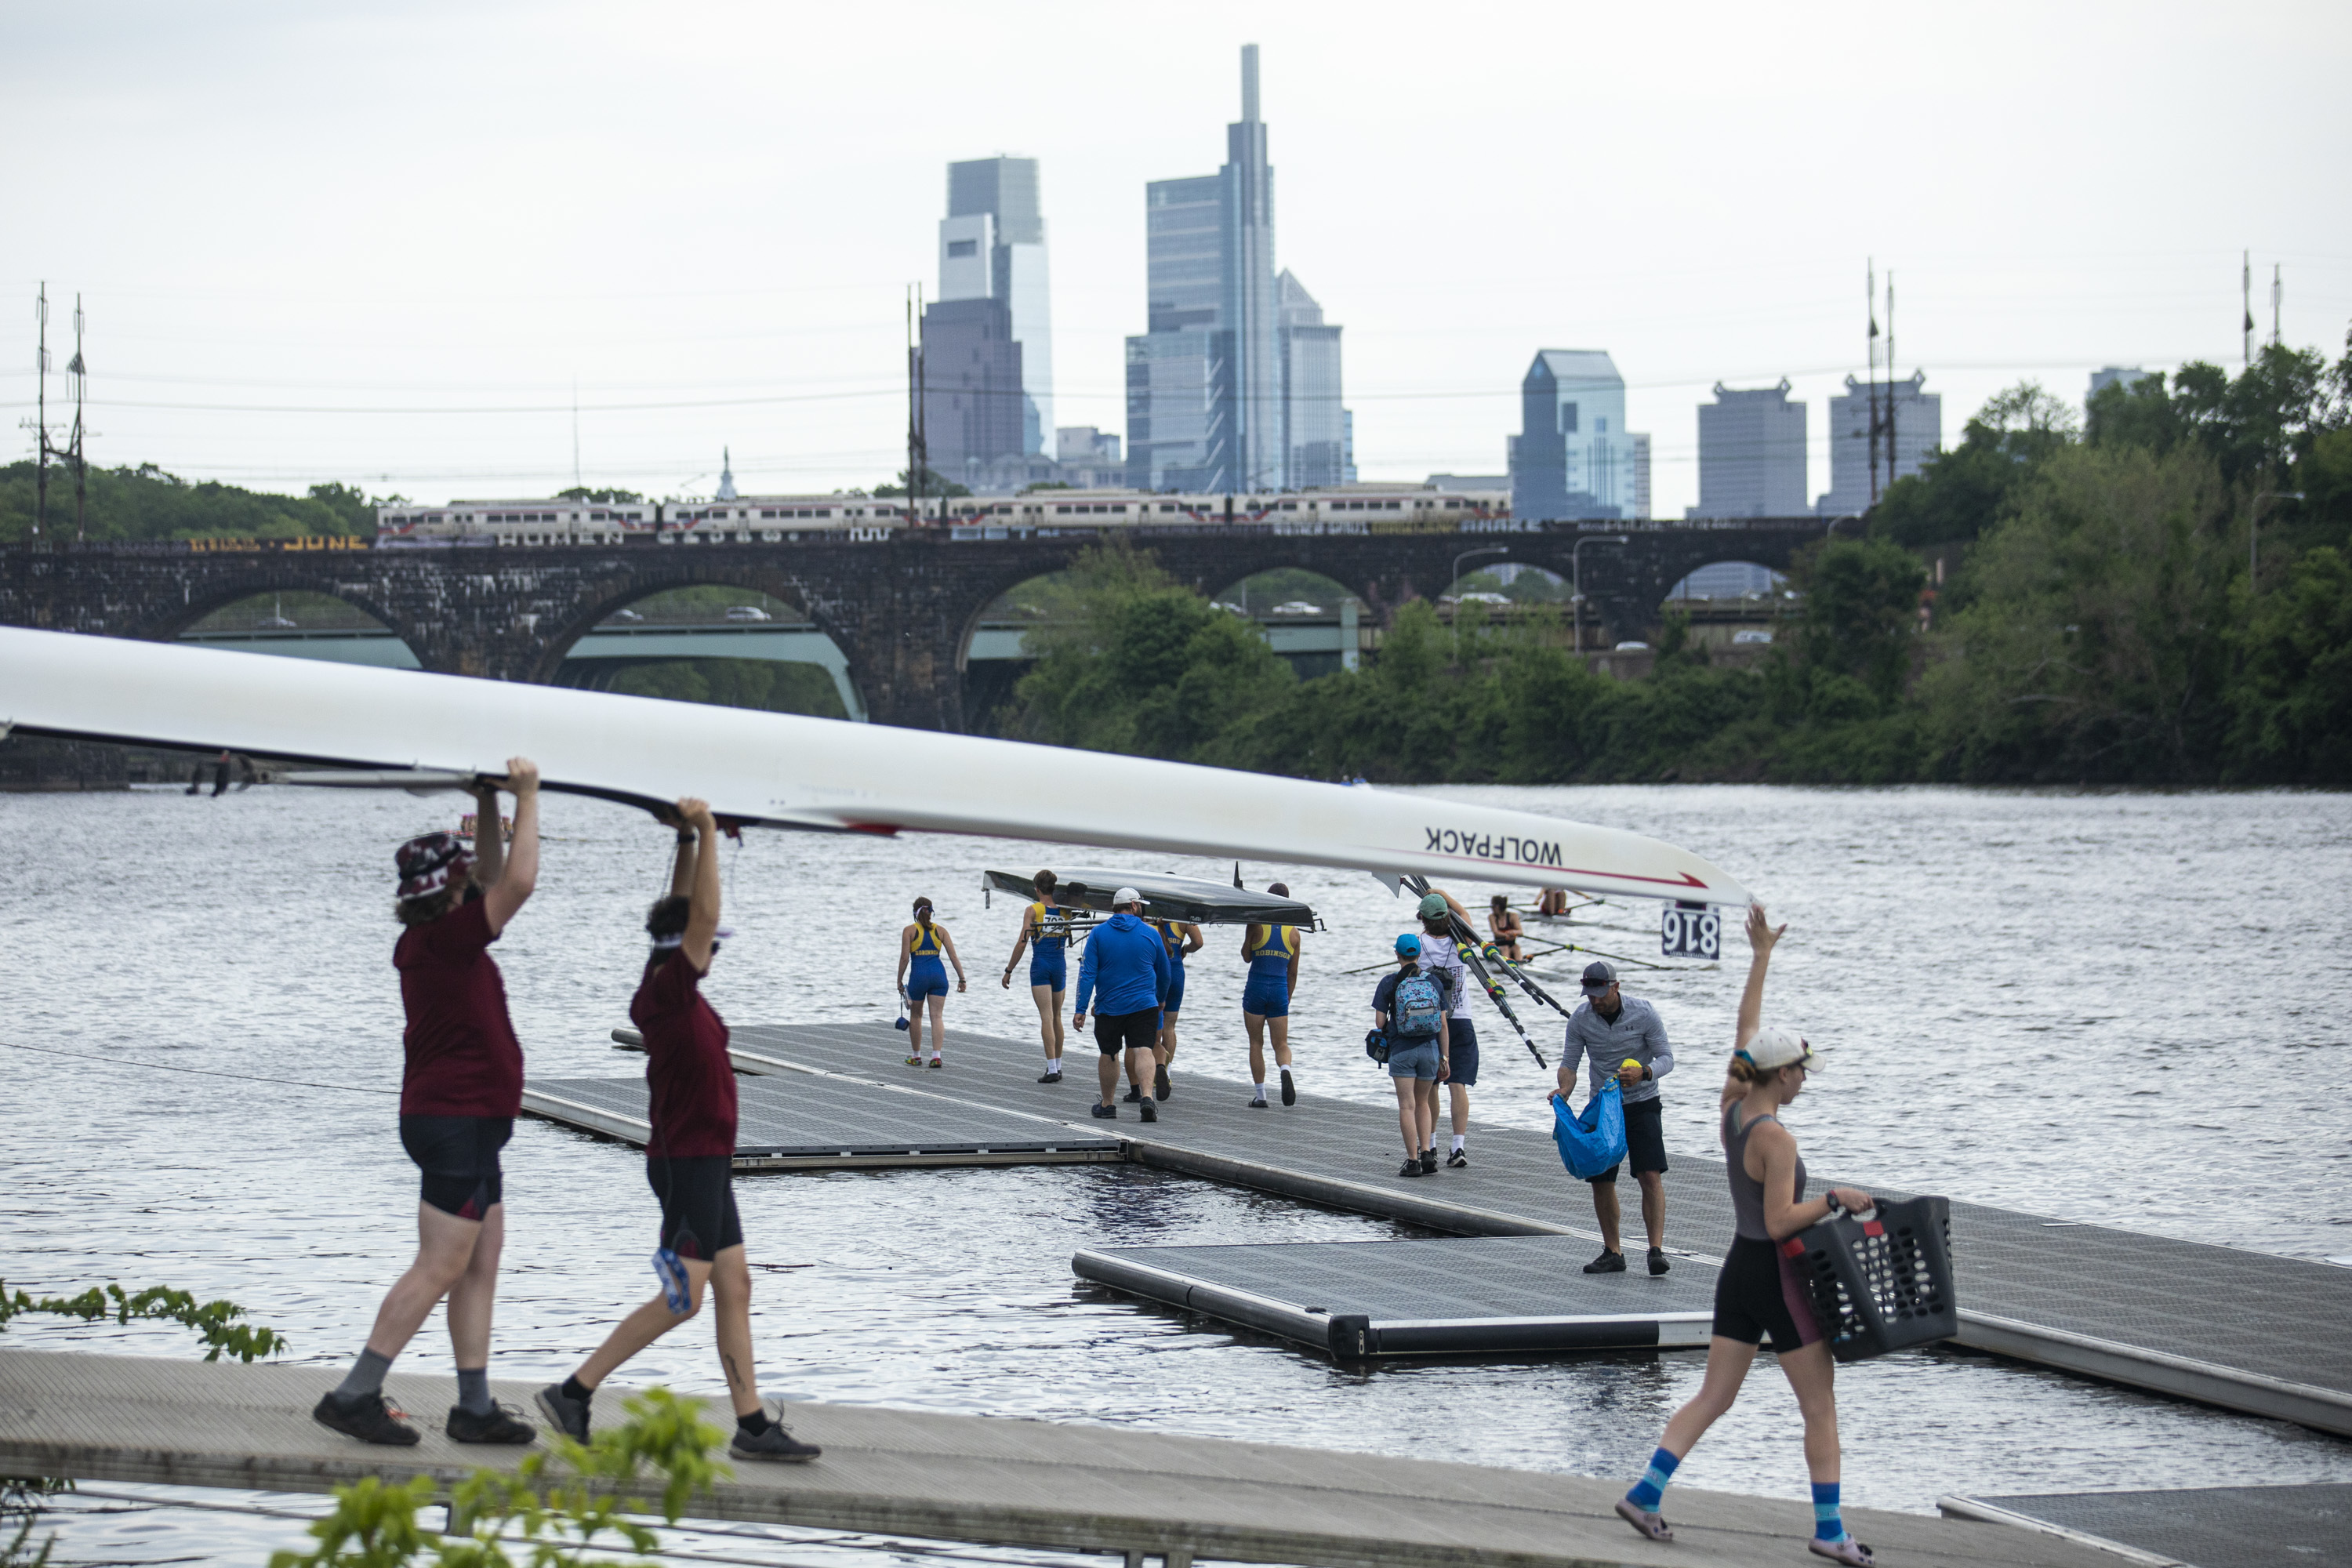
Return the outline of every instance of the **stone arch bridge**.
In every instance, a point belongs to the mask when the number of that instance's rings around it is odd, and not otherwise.
[[[1064,568],[1079,550],[1116,533],[1150,551],[1176,579],[1213,595],[1255,573],[1287,567],[1315,572],[1349,587],[1382,623],[1405,601],[1444,594],[1462,552],[1501,546],[1466,570],[1510,560],[1570,576],[1577,541],[1624,538],[1627,543],[1587,543],[1580,557],[1589,614],[1614,638],[1645,636],[1668,587],[1693,570],[1716,562],[1746,561],[1785,571],[1794,551],[1825,531],[1819,519],[1695,523],[1503,524],[1446,531],[1351,533],[1245,524],[966,538],[904,531],[886,541],[367,550],[195,550],[176,543],[0,548],[0,624],[168,641],[216,608],[252,595],[305,590],[336,596],[376,617],[404,641],[425,670],[547,683],[578,637],[631,601],[681,585],[720,584],[764,592],[803,611],[841,647],[875,721],[955,731],[966,727],[962,675],[971,635],[986,605],[1023,581]]]

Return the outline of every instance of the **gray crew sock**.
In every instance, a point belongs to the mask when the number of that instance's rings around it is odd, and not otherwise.
[[[488,1386],[487,1368],[467,1369],[462,1367],[456,1370],[459,1393],[458,1401],[460,1407],[476,1415],[487,1415],[492,1413],[494,1407]]]
[[[380,1393],[392,1363],[391,1359],[363,1347],[344,1380],[333,1392],[340,1398],[348,1399]]]

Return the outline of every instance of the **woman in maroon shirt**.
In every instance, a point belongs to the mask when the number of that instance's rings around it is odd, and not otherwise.
[[[500,971],[487,951],[534,889],[538,863],[538,773],[529,759],[509,758],[506,786],[515,796],[513,844],[502,844],[497,787],[485,781],[476,787],[480,832],[472,854],[456,835],[436,832],[411,840],[395,853],[400,877],[395,914],[404,928],[394,953],[407,1021],[399,1122],[403,1146],[422,1172],[416,1258],[385,1298],[365,1347],[343,1382],[314,1407],[314,1418],[333,1429],[377,1445],[414,1446],[419,1436],[382,1396],[387,1369],[445,1296],[460,1393],[446,1424],[448,1436],[464,1443],[528,1444],[537,1430],[489,1397],[487,1363],[504,1221],[499,1152],[511,1135],[523,1079],[522,1055],[509,1020]]]
[[[726,1026],[698,990],[719,945],[720,894],[715,818],[706,802],[687,797],[677,804],[677,848],[670,893],[653,906],[646,926],[655,943],[629,1012],[645,1039],[650,1101],[646,1173],[662,1209],[656,1264],[665,1290],[625,1318],[571,1378],[541,1390],[536,1402],[551,1422],[576,1441],[587,1442],[592,1394],[611,1373],[664,1333],[698,1313],[707,1284],[717,1300],[717,1347],[739,1426],[730,1450],[743,1458],[803,1462],[818,1457],[819,1447],[796,1441],[771,1415],[757,1392],[750,1324],[751,1277],[730,1179],[737,1131],[737,1099]]]

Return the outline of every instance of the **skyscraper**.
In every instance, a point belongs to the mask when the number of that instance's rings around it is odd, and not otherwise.
[[[1522,383],[1522,430],[1508,445],[1513,516],[1529,520],[1632,520],[1648,511],[1648,439],[1625,430],[1624,383],[1606,351],[1539,350]]]
[[[1243,47],[1242,120],[1228,126],[1227,160],[1217,174],[1148,184],[1148,332],[1127,342],[1129,483],[1142,489],[1271,489],[1302,483],[1293,458],[1344,439],[1339,406],[1338,327],[1321,322],[1319,307],[1292,279],[1287,298],[1276,271],[1273,195],[1267,131],[1260,116],[1258,49]],[[1339,473],[1339,461],[1327,455],[1300,459],[1319,472]],[[1286,298],[1298,315],[1297,340],[1286,340]],[[1294,396],[1286,379],[1286,363],[1297,363],[1303,386]],[[1328,408],[1321,425],[1309,408]]]
[[[1287,268],[1277,277],[1285,488],[1298,489],[1330,487],[1348,482],[1348,435],[1341,404],[1341,327],[1324,323],[1321,308]]]
[[[1788,400],[1790,384],[1784,378],[1774,387],[1738,390],[1717,383],[1712,390],[1717,402],[1698,407],[1700,500],[1685,515],[1694,518],[1797,517],[1807,512],[1806,404]]]
[[[1053,425],[1050,293],[1037,160],[1000,156],[948,165],[948,216],[940,224],[940,298],[943,302],[986,297],[1002,302],[1008,310],[1012,340],[1022,348],[1020,445],[1007,450],[1033,455],[1045,451]]]
[[[940,301],[927,307],[922,317],[923,412],[929,468],[942,477],[976,489],[983,488],[982,471],[992,460],[1023,454],[1024,350],[1013,336],[1012,311],[1003,300],[982,296]]]
[[[1888,441],[1892,441],[1894,477],[1909,477],[1940,447],[1940,395],[1924,393],[1924,370],[1903,381],[1869,385],[1847,375],[1845,395],[1829,400],[1832,489],[1818,499],[1815,510],[1828,516],[1859,515],[1873,504],[1872,459],[1876,453],[1878,494],[1888,486]],[[1880,421],[1893,420],[1891,435],[1884,430],[1874,442],[1871,431],[1874,401]]]

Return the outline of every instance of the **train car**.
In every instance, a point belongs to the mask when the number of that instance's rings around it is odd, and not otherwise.
[[[405,504],[378,506],[377,547],[518,544],[607,544],[656,535],[661,508],[653,502],[602,503],[556,498],[535,500],[453,501],[438,506]]]

